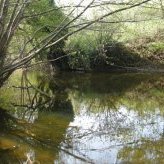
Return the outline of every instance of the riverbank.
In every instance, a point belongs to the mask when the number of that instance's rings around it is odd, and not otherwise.
[[[127,35],[126,39],[115,39],[109,36],[109,34],[104,35],[103,37],[90,32],[86,32],[86,35],[79,34],[71,38],[66,45],[66,51],[68,60],[68,64],[71,70],[84,71],[99,71],[104,72],[113,70],[126,71],[144,71],[149,72],[147,71],[163,72],[164,66],[164,42],[163,44],[164,36],[164,30],[160,29],[150,35],[139,35],[134,37],[129,40]]]

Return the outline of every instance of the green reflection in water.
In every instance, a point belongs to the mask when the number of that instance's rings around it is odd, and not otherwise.
[[[3,132],[0,137],[0,153],[3,163],[33,161],[43,163],[112,163],[163,163],[164,137],[164,103],[163,99],[164,95],[164,79],[162,74],[87,74],[65,73],[52,77],[42,72],[34,72],[18,71],[0,91],[0,104],[2,113],[1,125]],[[4,111],[6,108],[8,112]]]

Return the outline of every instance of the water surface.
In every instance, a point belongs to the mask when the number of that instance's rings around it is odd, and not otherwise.
[[[89,74],[65,73],[58,75],[52,77],[45,72],[37,72],[17,71],[0,91],[0,119],[1,123],[0,144],[0,155],[1,163],[26,163],[30,162],[39,163],[53,163],[57,164],[65,163],[71,164],[75,163],[79,164],[84,163],[108,164],[125,163],[145,163],[152,164],[156,163],[160,164],[164,163],[164,78],[162,74],[134,74],[126,73],[105,74],[101,73]]]

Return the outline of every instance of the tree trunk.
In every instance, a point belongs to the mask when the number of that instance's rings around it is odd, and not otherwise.
[[[2,87],[5,81],[9,78],[12,73],[13,72],[9,72],[3,75],[0,75],[0,89]],[[0,69],[1,69],[1,68],[0,67]]]
[[[5,60],[5,57],[6,55],[3,49],[4,48],[0,49],[0,88],[2,86],[6,78],[5,79],[5,75],[2,74],[3,69]]]
[[[9,77],[13,72],[15,70],[11,70],[5,73],[1,73],[4,71],[4,67],[5,55],[1,55],[3,54],[1,52],[0,59],[0,87],[2,87],[4,83]]]

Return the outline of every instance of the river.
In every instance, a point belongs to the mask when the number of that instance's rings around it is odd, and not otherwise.
[[[85,163],[106,164],[134,163],[155,164],[164,164],[164,74],[134,73],[62,73],[55,76],[49,75],[45,72],[41,71],[23,71],[19,70],[13,75],[0,91],[0,159],[0,163],[4,164],[13,163],[19,163],[30,164],[35,163],[52,164],[81,164]]]

